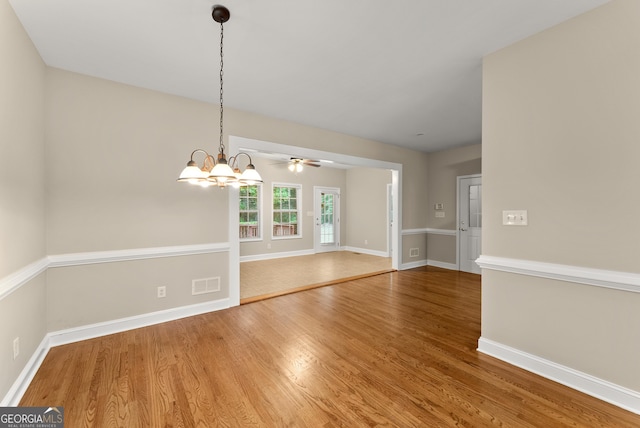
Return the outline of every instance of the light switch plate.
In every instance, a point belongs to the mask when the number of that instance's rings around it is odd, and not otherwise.
[[[501,213],[503,213],[503,220],[502,224],[509,226],[528,226],[528,219],[527,210],[505,210]]]

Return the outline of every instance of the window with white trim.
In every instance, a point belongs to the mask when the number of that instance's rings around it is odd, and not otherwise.
[[[240,241],[245,241],[262,240],[261,213],[261,203],[262,189],[260,185],[250,185],[239,187],[239,235]]]
[[[293,184],[279,184],[273,183],[273,189],[272,222],[273,220],[272,235],[273,239],[300,238],[302,232],[300,223],[301,219],[301,211],[302,199],[301,197],[302,189],[301,185]]]

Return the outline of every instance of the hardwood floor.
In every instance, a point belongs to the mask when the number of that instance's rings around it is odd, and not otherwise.
[[[428,267],[385,274],[252,303],[222,311],[53,348],[47,356],[20,404],[26,406],[64,406],[67,427],[93,426],[148,427],[214,427],[337,427],[383,426],[402,427],[464,426],[547,427],[640,427],[638,416],[475,351],[480,333],[480,276]]]
[[[240,263],[240,295],[242,304],[321,286],[339,283],[351,279],[356,279],[393,271],[391,258],[375,256],[351,251],[337,251],[316,254],[264,260],[244,262]]]

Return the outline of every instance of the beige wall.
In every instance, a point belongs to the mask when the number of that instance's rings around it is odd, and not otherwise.
[[[226,298],[229,296],[228,283],[228,258],[225,252],[220,253],[126,261],[50,268],[47,273],[47,326],[49,331],[56,331],[108,321]],[[192,279],[220,277],[220,291],[208,294],[192,296]],[[166,298],[157,298],[157,286],[166,286]]]
[[[211,140],[210,117],[217,114],[217,109],[205,104],[56,69],[48,69],[46,83],[46,141],[49,167],[47,171],[47,251],[48,255],[139,249],[224,242],[228,241],[227,192],[216,189],[204,189],[175,182],[177,176],[186,163],[192,150]],[[48,273],[48,331],[54,331],[230,297],[227,254],[215,254],[161,258],[156,260],[126,261],[51,268]],[[191,296],[191,280],[210,277],[221,277],[221,292]],[[167,297],[159,300],[155,294],[158,286],[167,286]]]
[[[347,210],[347,234],[346,245],[350,247],[379,252],[386,252],[389,230],[388,224],[387,191],[387,185],[391,183],[391,171],[381,169],[365,168],[355,168],[347,171],[347,185],[348,191],[345,199]]]
[[[317,128],[307,126],[230,109],[225,108],[225,131],[231,135],[291,146],[295,146],[333,153],[401,164],[402,168],[402,228],[409,229],[426,227],[426,220],[424,215],[427,205],[425,190],[427,179],[427,164],[428,154]]]
[[[7,1],[1,1],[0,6],[0,236],[0,281],[14,272],[45,258],[45,203],[44,88],[45,66]],[[41,341],[46,331],[45,291],[45,274],[39,274],[12,293],[0,298],[0,394],[0,400],[11,386]],[[16,337],[20,337],[20,354],[14,361],[12,352],[12,344]]]
[[[0,69],[0,234],[0,278],[5,276],[45,256],[44,240],[45,160],[44,131],[44,90],[45,66],[7,1],[0,3],[0,56],[2,65]]]
[[[633,0],[617,0],[486,57],[483,72],[483,255],[513,258],[634,273],[640,273],[640,231],[635,226],[640,208],[638,185],[640,181],[640,120],[640,59],[637,42],[640,38],[640,2]],[[640,336],[640,294],[511,274],[485,271],[483,278],[483,303],[482,336],[640,392]],[[506,227],[501,225],[501,211],[510,209],[528,209],[529,227]]]
[[[279,162],[254,156],[254,164],[264,180],[263,186],[262,211],[264,216],[263,223],[263,236],[261,241],[240,242],[240,256],[249,256],[296,251],[313,250],[314,246],[314,217],[306,214],[314,211],[314,186],[334,187],[341,189],[341,195],[346,192],[346,174],[345,170],[323,167],[318,168],[306,167],[302,172],[295,174],[288,170],[286,162]],[[302,238],[284,239],[272,239],[272,225],[271,208],[273,203],[272,192],[272,186],[273,182],[302,185]],[[343,220],[341,224],[341,240],[346,237],[346,224]],[[346,214],[346,205],[341,204],[341,217],[344,218]]]
[[[427,233],[427,255],[430,263],[437,262],[445,263],[451,265],[456,265],[457,261],[456,255],[457,247],[457,237],[454,235],[445,235],[434,233]]]
[[[50,166],[46,179],[48,184],[47,223],[47,254],[61,254],[224,242],[229,239],[228,220],[228,192],[216,189],[204,189],[179,183],[175,179],[195,148],[216,149],[211,127],[217,116],[217,107],[208,104],[55,69],[47,71],[46,138]],[[409,198],[418,186],[412,181],[424,182],[426,178],[426,155],[348,136],[227,109],[225,116],[231,134],[289,144],[292,137],[312,148],[325,151],[343,149],[347,154],[403,163],[404,182],[404,219],[424,228],[425,193]],[[136,301],[139,314],[145,313],[153,302],[136,300],[150,287],[155,286],[152,273],[140,273],[133,282],[120,278],[121,267],[115,263],[104,267],[93,266],[117,291],[126,283],[127,295]],[[345,183],[343,172],[326,177],[326,172],[307,169],[301,179],[318,173],[319,180],[311,183],[340,187]],[[305,213],[312,210],[312,188],[303,191],[303,236],[312,238],[312,224]],[[311,248],[304,240],[272,241],[272,252],[293,251]],[[74,267],[60,267],[52,275],[51,286],[71,290],[74,286],[59,280],[76,271]],[[65,314],[69,319],[56,322],[57,326],[79,326],[85,321],[84,311]],[[264,243],[244,245],[243,254],[264,253]],[[287,169],[264,179],[295,182]],[[210,276],[226,275],[226,268],[219,264],[210,265]],[[168,297],[165,304],[177,306],[185,303]],[[121,310],[115,302],[110,307],[115,317]],[[187,279],[191,273],[186,267],[181,277]],[[87,290],[99,285],[86,283]],[[126,313],[133,314],[137,311],[132,308]]]
[[[212,145],[212,120],[218,109],[207,104],[55,69],[49,69],[47,75],[47,119],[46,140],[48,155],[47,254],[57,254],[220,242],[228,241],[227,214],[227,193],[216,189],[205,189],[176,182],[177,177],[195,148]]]
[[[216,106],[45,67],[6,1],[0,4],[0,82],[1,190],[1,207],[0,278],[8,277],[47,256],[228,242],[228,229],[228,192],[183,185],[174,181],[194,148],[216,149],[215,125],[218,112]],[[0,396],[4,395],[46,332],[228,297],[229,273],[226,253],[60,267],[56,267],[22,284],[19,290],[0,300],[1,341],[0,366],[9,367],[0,378]],[[354,137],[229,109],[225,110],[225,130],[228,134],[403,164],[403,221],[405,227],[424,227],[426,167],[427,155]],[[222,292],[204,297],[190,295],[190,279],[221,276]],[[21,356],[14,361],[9,351],[14,337],[21,337]],[[156,286],[167,285],[167,298],[160,300],[155,297]]]
[[[402,240],[403,243],[402,248],[402,261],[406,264],[418,263],[420,265],[425,265],[427,258],[426,249],[427,251],[427,234],[423,233],[411,234],[403,235]],[[411,251],[409,250],[418,248],[418,255],[414,257],[411,257]]]
[[[451,230],[457,229],[456,221],[457,207],[457,177],[461,176],[482,173],[481,164],[482,149],[481,144],[475,144],[428,154],[428,182],[427,193],[428,209],[427,224],[428,228]],[[444,203],[445,218],[436,218],[434,207],[435,203]]]
[[[428,228],[450,230],[457,230],[457,177],[467,175],[478,174],[482,173],[482,144],[475,144],[428,154],[428,176],[427,199],[428,203],[427,220]],[[429,260],[452,264],[456,264],[456,253],[457,247],[456,236],[442,235],[430,233],[427,239],[427,255]],[[435,218],[436,211],[433,206],[437,203],[442,203],[444,207],[445,218]]]

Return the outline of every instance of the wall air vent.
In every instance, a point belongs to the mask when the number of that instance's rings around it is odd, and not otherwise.
[[[197,295],[218,292],[216,291],[220,291],[220,277],[210,277],[212,278],[196,279],[192,280],[192,295]]]

